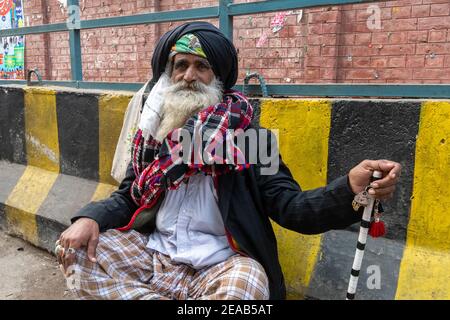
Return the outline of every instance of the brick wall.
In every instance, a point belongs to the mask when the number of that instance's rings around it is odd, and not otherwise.
[[[367,20],[373,18],[373,12],[366,11],[371,4],[335,6],[308,9],[303,11],[297,10],[287,12],[284,28],[274,33],[271,29],[271,22],[277,13],[252,15],[236,18],[234,22],[234,42],[239,50],[240,82],[248,71],[260,72],[269,83],[324,83],[328,82],[397,83],[448,83],[450,79],[450,4],[448,0],[399,0],[375,3],[380,9],[381,29],[369,29]],[[169,29],[182,22],[81,31],[83,78],[90,81],[106,81],[145,82],[151,75],[150,60],[157,39]],[[70,65],[68,33],[52,33],[47,35],[31,35],[26,37],[26,68],[39,68],[46,80],[70,80]],[[88,19],[217,5],[219,1],[183,0],[80,0],[81,18]],[[66,11],[60,8],[57,0],[24,0],[25,20],[28,26],[65,21]],[[266,41],[260,41],[263,34],[267,36]],[[217,25],[217,20],[209,20]],[[243,0],[234,2],[251,2]]]

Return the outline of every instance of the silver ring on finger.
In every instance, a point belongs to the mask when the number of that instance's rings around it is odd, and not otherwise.
[[[57,245],[55,249],[55,254],[56,256],[60,256],[61,255],[61,251],[62,251],[64,255],[64,247],[60,246],[62,245]]]
[[[65,256],[72,255],[76,253],[76,250],[74,248],[70,247],[69,247],[66,252],[65,255]]]

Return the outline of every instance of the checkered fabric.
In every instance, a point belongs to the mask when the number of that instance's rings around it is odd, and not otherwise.
[[[130,223],[126,226],[119,228],[120,231],[129,230],[135,218],[143,209],[150,208],[156,204],[158,199],[166,189],[176,190],[183,180],[201,171],[206,174],[214,176],[227,173],[231,171],[248,169],[250,164],[245,162],[245,156],[238,146],[230,136],[230,130],[235,130],[236,136],[240,134],[250,125],[253,114],[253,108],[245,97],[237,91],[228,90],[224,93],[222,102],[204,109],[189,119],[182,129],[189,133],[192,141],[201,141],[201,148],[195,148],[191,142],[190,150],[184,150],[179,128],[172,130],[161,144],[152,137],[145,139],[141,129],[137,131],[132,144],[132,162],[136,178],[132,185],[130,192],[133,200],[140,208],[134,213]],[[185,153],[189,155],[189,163],[183,163],[179,153]],[[218,153],[219,148],[224,148],[227,138],[230,144],[226,152]],[[201,157],[202,151],[207,154],[207,161]],[[205,142],[204,137],[209,137]],[[231,159],[226,159],[228,154]],[[147,161],[153,159],[151,163]]]
[[[235,255],[223,262],[216,265],[196,270],[184,264],[172,262],[169,257],[160,253],[147,248],[148,237],[133,230],[125,232],[114,230],[110,230],[101,234],[96,253],[97,263],[92,263],[87,257],[85,250],[77,250],[77,263],[74,267],[72,276],[77,279],[76,284],[72,289],[80,299],[112,299],[116,300],[143,299],[171,299],[182,300],[197,299],[201,300],[212,299],[223,300],[227,299],[236,300],[265,300],[269,299],[268,279],[262,266],[253,259],[239,255]]]

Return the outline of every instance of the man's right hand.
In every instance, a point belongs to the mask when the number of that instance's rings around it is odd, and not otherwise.
[[[95,253],[99,238],[99,225],[95,220],[88,218],[80,218],[60,235],[59,242],[64,249],[63,253],[67,253],[69,248],[77,250],[83,247],[87,247],[87,255],[90,260],[95,263],[96,262]],[[65,271],[66,269],[75,262],[75,254],[67,254],[58,258],[62,263]]]

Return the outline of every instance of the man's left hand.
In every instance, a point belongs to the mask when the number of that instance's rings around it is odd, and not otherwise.
[[[365,160],[350,170],[348,176],[351,189],[356,194],[364,190],[369,184],[373,187],[369,190],[370,194],[381,200],[392,198],[401,173],[402,166],[397,162],[386,160]],[[382,172],[383,177],[380,179],[370,184],[371,173],[376,170]]]

